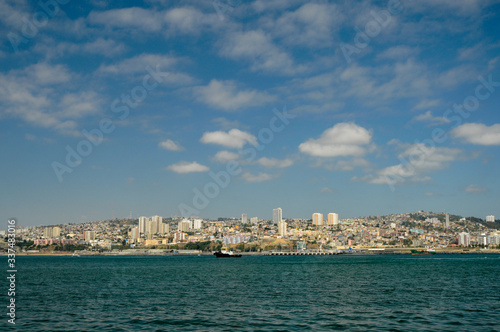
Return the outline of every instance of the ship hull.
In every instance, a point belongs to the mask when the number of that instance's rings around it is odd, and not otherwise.
[[[214,255],[219,258],[237,258],[243,256],[240,254],[231,254],[219,252],[215,252]]]

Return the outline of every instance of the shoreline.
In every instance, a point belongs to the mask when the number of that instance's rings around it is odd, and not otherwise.
[[[383,248],[376,250],[358,249],[352,252],[345,251],[325,252],[239,252],[243,256],[324,256],[347,255],[412,255],[411,250],[426,250],[423,248]],[[170,250],[154,249],[132,249],[130,250],[115,252],[76,252],[80,257],[85,256],[212,256],[214,252],[198,252],[194,251],[178,252],[171,252]],[[492,249],[448,250],[444,249],[442,250],[436,250],[436,254],[423,254],[423,256],[447,255],[454,254],[466,255],[491,254],[500,254],[500,249]],[[73,256],[75,252],[18,252],[15,256]],[[0,253],[0,256],[7,256],[7,253]]]

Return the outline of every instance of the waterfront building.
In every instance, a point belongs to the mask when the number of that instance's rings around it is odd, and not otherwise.
[[[282,221],[282,209],[280,208],[276,208],[278,209],[273,209],[273,223],[277,225],[278,223]]]
[[[323,224],[323,214],[319,213],[313,213],[312,218],[312,224],[316,226],[322,226]]]
[[[485,234],[481,234],[479,235],[478,236],[477,241],[479,245],[483,245],[485,246],[489,245],[490,241],[489,240],[489,235]]]
[[[469,234],[465,232],[460,232],[458,238],[458,245],[464,246],[466,247],[470,245],[470,236]]]
[[[283,237],[287,235],[287,223],[283,221],[282,221],[278,223],[278,230],[279,236]]]
[[[242,234],[235,234],[237,235],[226,236],[223,238],[223,242],[225,245],[236,244],[247,242],[250,240],[250,236]]]

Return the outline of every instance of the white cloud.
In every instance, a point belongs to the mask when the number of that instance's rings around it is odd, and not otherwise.
[[[260,173],[256,175],[252,174],[248,172],[245,172],[241,177],[247,182],[261,182],[268,181],[276,177],[271,174],[265,173]]]
[[[179,62],[179,59],[172,56],[156,54],[148,54],[144,53],[121,61],[111,65],[102,65],[99,69],[99,71],[104,73],[123,74],[128,74],[140,72],[145,74],[147,66],[151,66],[154,70],[158,64],[162,70],[164,70],[172,67]]]
[[[293,161],[292,160],[287,158],[282,160],[271,158],[270,158],[263,157],[258,160],[257,159],[257,163],[263,166],[270,168],[283,168],[288,167],[293,165]]]
[[[93,10],[88,17],[88,22],[95,25],[103,25],[112,30],[119,28],[133,30],[138,30],[148,33],[164,33],[165,35],[182,34],[192,34],[196,35],[207,29],[221,27],[222,23],[215,12],[205,13],[193,7],[187,6],[160,11],[153,9],[146,9],[138,7],[134,7],[108,10],[99,12]]]
[[[225,163],[229,161],[236,160],[239,158],[239,154],[237,153],[232,152],[224,150],[216,153],[214,157],[212,159],[217,162],[221,163]]]
[[[216,144],[231,148],[242,148],[247,142],[255,146],[259,145],[257,144],[257,138],[253,135],[249,133],[242,131],[238,129],[232,129],[228,132],[221,131],[209,132],[205,132],[199,141],[206,144]]]
[[[451,121],[444,117],[434,117],[431,112],[432,111],[428,111],[424,113],[417,116],[413,118],[414,121],[418,121],[427,122],[431,123],[432,125],[447,124]]]
[[[407,146],[406,150],[399,154],[398,157],[406,162],[384,168],[376,172],[375,175],[369,175],[362,177],[353,177],[352,180],[357,181],[363,181],[375,184],[388,184],[390,185],[401,184],[407,181],[412,182],[419,182],[432,180],[427,174],[433,171],[443,169],[448,167],[450,163],[457,160],[464,159],[463,151],[459,149],[443,147],[432,147],[421,143],[418,143]]]
[[[263,105],[273,100],[275,98],[264,92],[260,92],[253,89],[239,90],[236,83],[233,81],[219,81],[214,79],[206,86],[199,86],[194,88],[194,92],[198,100],[212,107],[228,111],[234,111],[243,108]]]
[[[180,151],[185,149],[179,144],[175,142],[170,139],[168,139],[164,141],[159,143],[159,146],[167,150],[174,151]]]
[[[473,194],[477,194],[482,193],[487,191],[488,190],[484,187],[478,185],[472,184],[470,185],[469,185],[465,188],[465,192],[471,193]]]
[[[272,19],[274,27],[273,32],[277,37],[283,38],[285,43],[295,45],[305,45],[311,47],[326,47],[331,46],[333,42],[332,37],[333,33],[339,28],[345,18],[335,4],[306,3],[294,11],[286,12],[276,20]]]
[[[350,156],[359,156],[364,154],[368,151],[365,146],[370,143],[372,135],[368,130],[353,123],[339,123],[334,126],[324,131],[319,139],[310,139],[299,145],[299,150],[304,153],[308,154],[312,156],[323,157]]]
[[[413,56],[415,56],[419,53],[419,49],[418,48],[414,48],[403,45],[401,45],[397,46],[391,47],[385,50],[377,56],[378,58],[396,60],[403,60]]]
[[[177,173],[182,174],[197,172],[205,172],[209,171],[209,168],[196,162],[188,162],[184,161],[176,164],[170,165],[164,169],[169,170]]]
[[[53,65],[43,62],[19,70],[13,70],[5,74],[0,74],[0,98],[2,105],[0,109],[0,114],[21,119],[32,125],[52,129],[64,134],[75,136],[81,136],[77,129],[77,124],[74,120],[87,116],[96,114],[101,111],[102,100],[98,94],[92,91],[87,91],[80,88],[73,93],[74,86],[81,82],[81,77],[70,71],[64,65]]]
[[[462,139],[467,142],[472,144],[483,145],[500,145],[500,124],[495,124],[489,127],[483,124],[477,123],[468,123],[460,126],[452,130],[451,134],[455,137]]]
[[[333,190],[327,187],[324,187],[320,189],[319,192],[322,193],[332,193],[333,191]]]
[[[149,32],[159,32],[162,28],[163,19],[161,13],[137,7],[129,7],[131,8],[114,9],[101,12],[92,11],[88,17],[88,21],[93,24],[104,25],[110,28],[134,28],[143,30]]]
[[[420,101],[417,105],[412,108],[415,110],[424,109],[432,107],[434,107],[440,104],[442,102],[438,99],[434,99],[430,100],[424,100]]]
[[[245,59],[252,63],[251,68],[254,71],[274,72],[291,75],[305,71],[305,66],[295,64],[292,58],[284,51],[278,48],[273,42],[270,36],[261,30],[252,30],[252,31],[229,33],[222,43],[220,54],[236,60]]]

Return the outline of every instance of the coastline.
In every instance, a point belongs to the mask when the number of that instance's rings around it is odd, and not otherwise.
[[[279,252],[239,252],[244,256],[317,256],[340,255],[412,255],[411,250],[425,250],[425,248],[377,248],[376,250],[370,249],[356,249],[352,251],[343,250],[316,252],[289,252],[285,251]],[[132,249],[112,252],[76,252],[80,257],[83,256],[212,256],[214,252],[203,252],[195,250],[190,250],[173,252],[168,249]],[[444,248],[442,249],[436,249],[436,255],[465,254],[477,255],[478,254],[500,254],[500,249],[450,249]],[[73,256],[75,252],[18,252],[15,256]],[[0,256],[7,256],[7,253],[0,253]]]

